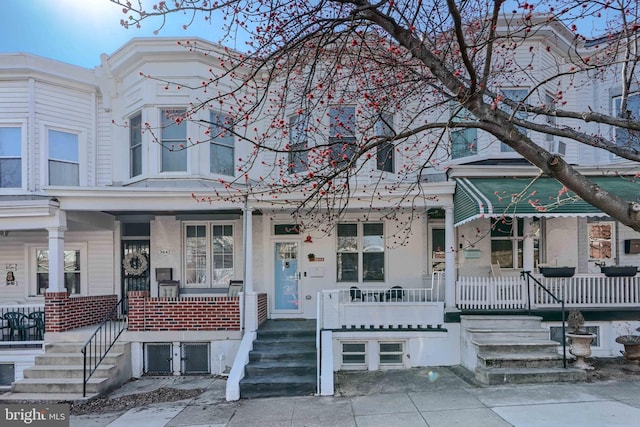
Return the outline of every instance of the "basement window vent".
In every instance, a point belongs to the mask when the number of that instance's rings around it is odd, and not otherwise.
[[[154,375],[172,375],[172,347],[171,343],[148,343],[144,345],[145,357],[145,374]]]
[[[549,332],[550,336],[550,340],[557,341],[561,346],[562,342],[562,326],[551,326]],[[599,337],[600,335],[600,326],[585,326],[586,332],[591,333],[596,335],[596,338],[592,341],[591,346],[594,347],[600,347]],[[567,338],[566,342],[568,347],[571,344]],[[569,332],[568,327],[566,332]]]
[[[15,381],[15,364],[3,363],[0,366],[0,386],[11,386],[11,383]]]
[[[210,366],[209,347],[209,343],[183,343],[181,347],[181,373],[186,375],[207,374],[211,372]]]
[[[356,366],[361,367],[366,365],[366,342],[342,342],[342,364],[354,367]]]
[[[379,342],[379,349],[380,365],[403,365],[404,346],[402,342]]]

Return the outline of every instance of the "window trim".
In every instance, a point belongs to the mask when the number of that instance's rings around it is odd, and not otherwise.
[[[404,365],[404,361],[406,345],[405,341],[397,341],[377,341],[378,358],[380,367],[396,367]],[[399,351],[382,351],[381,346],[384,344],[399,344],[401,348]],[[382,362],[382,355],[391,355],[400,356],[400,362]]]
[[[611,95],[611,109],[613,117],[619,117],[620,113],[619,106],[616,105],[618,100],[622,99],[622,94],[620,93],[616,95]],[[626,132],[628,140],[632,138],[628,134],[629,130],[616,127],[612,126],[613,139],[617,147],[618,145],[618,132]],[[621,145],[624,147],[629,147],[633,148],[640,149],[640,136],[637,136],[638,144],[633,144]],[[640,101],[640,91],[635,91],[628,94],[628,101],[633,97],[637,97]],[[613,159],[620,159],[620,157],[610,152],[610,157]],[[640,120],[640,117],[637,117],[636,120]],[[639,111],[638,116],[640,116],[640,112]]]
[[[88,244],[85,242],[65,242],[64,251],[80,251],[80,292],[72,295],[78,296],[85,295],[87,291],[88,276],[89,272],[88,267]],[[26,244],[26,250],[29,261],[28,263],[29,267],[28,277],[30,278],[30,283],[28,287],[29,296],[44,297],[44,294],[38,294],[37,273],[37,250],[49,250],[48,243],[40,244]]]
[[[144,152],[143,145],[144,147],[143,134],[143,125],[142,112],[141,110],[129,116],[129,144],[128,148],[129,158],[129,179],[133,179],[138,178],[144,174]],[[132,134],[134,130],[132,124],[132,120],[139,117],[140,121],[139,136],[140,140],[138,144],[132,146]],[[136,148],[140,150],[140,155],[139,159],[140,163],[139,167],[140,173],[134,175],[134,159],[133,152]]]
[[[183,122],[185,126],[184,145],[184,150],[179,150],[185,152],[186,157],[184,170],[169,170],[167,171],[163,170],[163,161],[165,150],[164,145],[163,130],[164,112],[173,110],[176,111],[183,111],[186,113],[188,107],[182,106],[162,106],[158,108],[158,113],[159,141],[158,147],[159,149],[159,153],[158,170],[161,175],[182,175],[191,173],[190,162],[190,149],[187,148],[187,143],[189,136],[189,121],[185,119]],[[182,140],[172,139],[168,141],[184,141]],[[167,149],[166,152],[173,153]]]
[[[49,183],[49,131],[51,130],[65,133],[76,134],[78,138],[78,159],[79,187],[84,187],[88,185],[87,142],[87,134],[84,130],[77,128],[69,128],[57,126],[49,123],[43,123],[40,128],[41,154],[40,182],[43,187],[58,187]]]
[[[26,122],[8,121],[0,120],[0,127],[7,128],[20,128],[20,149],[21,171],[20,180],[21,182],[19,187],[0,187],[3,192],[7,192],[24,190],[27,186],[28,175],[27,158],[26,153],[28,152],[27,141],[28,141],[27,134],[27,127]]]
[[[526,98],[530,94],[531,88],[522,86],[516,86],[512,87],[501,87],[499,90],[500,94],[512,101],[518,102]],[[525,96],[520,99],[514,99],[507,96],[506,92],[513,92],[516,91],[525,91]],[[500,142],[500,153],[517,153],[514,149],[502,142]],[[528,120],[530,113],[523,108],[522,110],[518,110],[515,115],[524,120]],[[505,104],[501,102],[500,110],[508,114],[513,114],[513,110]],[[524,131],[523,133],[527,136],[530,136],[530,132],[528,129],[519,127],[517,126],[519,130]]]
[[[369,361],[369,342],[365,340],[366,341],[350,340],[340,341],[339,348],[341,370],[358,370],[367,369]],[[344,352],[344,344],[359,344],[364,345],[364,350],[361,352]],[[364,359],[362,363],[350,363],[344,361],[344,355],[363,355]]]
[[[478,132],[477,128],[458,128],[452,127],[449,132],[450,148],[450,154],[451,160],[463,159],[467,157],[478,155]],[[472,113],[453,100],[450,104],[451,121],[454,123],[465,121],[476,121],[472,114]],[[454,134],[457,138],[458,135],[463,135],[465,143],[464,149],[454,148]]]
[[[309,121],[309,114],[305,112],[301,114],[296,114],[289,116],[289,132],[288,139],[289,151],[287,154],[287,172],[291,175],[304,172],[309,170],[308,157],[308,151],[304,150],[304,149],[308,148],[308,141],[309,139],[307,125]],[[303,125],[302,132],[296,132],[295,135],[303,134],[301,140],[293,141],[294,133],[294,127],[299,130],[300,125]]]
[[[490,242],[490,253],[491,261],[492,265],[496,262],[493,258],[493,241],[510,241],[512,245],[511,248],[511,266],[499,264],[502,268],[509,268],[522,269],[524,265],[517,265],[520,260],[518,249],[519,245],[523,244],[522,264],[524,264],[524,243],[527,237],[525,235],[525,221],[530,218],[524,217],[518,217],[504,216],[511,221],[515,220],[515,226],[512,226],[512,233],[508,236],[494,236],[490,234],[493,230],[492,223],[494,221],[500,221],[504,219],[502,217],[490,218],[490,230],[489,234]],[[538,260],[535,259],[535,251],[534,254],[534,264],[538,264],[542,258],[542,254],[541,250],[544,233],[542,232],[543,222],[543,218],[534,218],[533,223],[537,222],[540,229],[538,239],[534,238],[534,249],[535,247],[535,240],[538,240]],[[522,221],[522,225],[523,231],[521,235],[518,231],[519,225],[519,221]]]
[[[221,284],[215,284],[212,282],[213,274],[213,259],[214,255],[213,240],[213,226],[231,226],[233,242],[232,254],[233,270],[232,280],[236,277],[239,258],[237,240],[237,224],[232,221],[186,221],[182,223],[182,233],[181,244],[183,249],[181,262],[182,266],[182,275],[181,288],[188,288],[222,289],[228,287],[229,283]],[[187,226],[204,226],[207,231],[206,244],[206,251],[205,258],[207,279],[205,283],[189,283],[187,280],[187,261],[186,257],[187,251]]]
[[[229,133],[233,139],[232,145],[229,145],[215,138],[218,137],[210,135],[209,146],[209,173],[216,175],[218,175],[234,177],[236,170],[236,151],[237,145],[236,136],[234,132],[235,124],[231,115],[217,110],[209,110],[209,119],[210,123],[209,130],[213,125],[213,115],[216,115],[230,121],[230,127],[225,131]],[[216,171],[213,170],[212,153],[214,146],[220,147],[224,149],[230,149],[232,161],[233,164],[231,174],[224,173],[218,170]]]
[[[357,132],[357,118],[356,116],[357,108],[355,104],[346,104],[344,105],[333,105],[329,106],[329,129],[328,140],[330,153],[328,161],[331,163],[335,162],[335,167],[339,168],[345,166],[352,161],[358,150],[357,140],[356,136]],[[334,118],[339,116],[331,113],[335,110],[347,109],[352,108],[354,113],[348,117],[353,117],[353,129],[343,128],[345,132],[339,133],[335,131],[336,128],[333,124]],[[347,154],[348,159],[338,159],[333,157],[342,154]],[[355,162],[351,167],[356,167]]]
[[[336,268],[336,283],[353,284],[385,283],[388,276],[388,268],[387,270],[388,257],[386,247],[386,225],[384,221],[372,221],[361,222],[349,221],[340,222],[336,225],[335,242]],[[382,253],[384,258],[383,263],[383,278],[380,280],[364,280],[364,253]],[[382,225],[383,235],[382,233],[383,245],[383,251],[374,251],[364,252],[364,239],[365,241],[364,228],[365,224],[373,225],[378,224]],[[340,270],[338,263],[339,253],[347,253],[351,254],[356,253],[358,258],[357,271],[357,281],[339,279]],[[337,228],[340,225],[356,225],[357,229],[356,228],[357,247],[356,251],[339,251],[339,234]]]

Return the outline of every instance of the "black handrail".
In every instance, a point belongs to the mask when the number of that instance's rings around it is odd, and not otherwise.
[[[102,322],[87,341],[85,343],[81,351],[83,355],[83,360],[84,364],[83,371],[83,397],[86,397],[86,387],[89,380],[100,364],[104,359],[119,337],[126,328],[126,321],[120,322],[119,320],[124,318],[123,313],[124,304],[121,298],[111,311],[107,314]]]
[[[557,297],[538,280],[533,276],[532,276],[530,271],[522,271],[521,276],[526,278],[527,286],[528,310],[529,314],[531,314],[531,290],[530,283],[529,279],[531,279],[539,286],[550,296],[557,302],[561,304],[562,332],[563,361],[563,366],[566,370],[567,366],[566,347],[566,339],[565,304],[564,300]]]

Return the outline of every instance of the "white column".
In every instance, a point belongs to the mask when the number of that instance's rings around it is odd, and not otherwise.
[[[47,291],[50,292],[61,292],[65,291],[64,276],[64,233],[67,227],[55,227],[51,228],[47,228],[48,232],[49,246],[49,281]]]
[[[455,255],[455,242],[454,213],[453,205],[445,206],[445,246],[446,250],[445,255],[445,307],[451,309],[455,308],[455,282],[456,278]]]
[[[523,242],[523,263],[522,267],[524,271],[534,271],[534,236],[531,235],[531,233],[533,222],[533,218],[523,218],[523,233],[524,237]]]
[[[246,293],[250,293],[254,292],[253,287],[253,262],[252,249],[253,245],[252,240],[252,216],[253,208],[248,206],[248,200],[245,198],[245,205],[243,209],[243,236],[244,246],[243,250],[244,266],[244,289]]]

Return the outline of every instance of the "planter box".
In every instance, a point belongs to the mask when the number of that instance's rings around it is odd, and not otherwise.
[[[605,276],[610,277],[634,277],[637,273],[637,267],[633,266],[610,266],[606,267],[601,267],[601,272],[605,274]]]
[[[575,267],[539,267],[540,273],[545,277],[572,277],[575,273]]]

